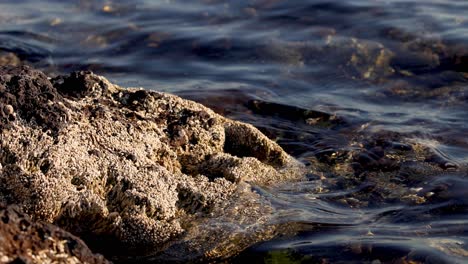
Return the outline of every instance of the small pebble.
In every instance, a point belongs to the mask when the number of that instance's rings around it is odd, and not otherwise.
[[[51,21],[50,21],[49,25],[52,26],[56,26],[62,23],[62,19],[58,18],[55,18]]]
[[[425,196],[426,198],[430,197],[434,195],[434,192],[429,192],[425,194]]]
[[[113,6],[108,5],[104,5],[106,6],[103,6],[102,11],[108,13],[115,11],[113,10],[115,9],[111,7]]]
[[[256,9],[251,7],[246,7],[248,8],[244,8],[244,13],[252,17],[258,16],[257,15],[257,11]]]
[[[14,113],[14,109],[13,106],[9,105],[5,105],[3,110],[6,115],[12,115]]]
[[[417,187],[419,188],[410,188],[410,191],[416,193],[420,192],[420,191],[424,189],[421,187]]]

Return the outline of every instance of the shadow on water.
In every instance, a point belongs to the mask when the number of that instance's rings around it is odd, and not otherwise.
[[[468,119],[466,113],[468,98],[468,2],[439,0],[419,1],[324,0],[290,1],[281,0],[131,1],[74,0],[70,1],[20,1],[0,1],[0,64],[30,64],[54,75],[75,70],[92,70],[124,86],[138,86],[175,93],[202,103],[231,118],[251,123],[309,167],[308,181],[271,188],[258,187],[257,191],[271,203],[276,211],[270,223],[289,227],[274,240],[254,245],[228,262],[291,263],[463,263],[468,259],[467,210]]]

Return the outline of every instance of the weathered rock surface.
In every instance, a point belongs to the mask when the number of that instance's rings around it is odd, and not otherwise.
[[[253,126],[227,119],[200,104],[167,94],[136,89],[123,89],[90,72],[78,72],[65,77],[49,79],[42,73],[24,66],[18,68],[8,67],[0,69],[0,126],[1,130],[0,163],[0,202],[17,205],[34,219],[53,223],[83,238],[90,247],[116,259],[140,259],[146,257],[179,260],[198,258],[218,258],[228,256],[255,242],[274,236],[275,228],[267,223],[272,208],[250,188],[250,184],[265,185],[303,178],[303,167]]]
[[[4,207],[0,205],[0,263],[87,263],[92,264],[105,263],[109,263],[103,256],[93,254],[85,244],[78,238],[65,231],[50,224],[33,222],[29,217],[22,213],[14,206]]]

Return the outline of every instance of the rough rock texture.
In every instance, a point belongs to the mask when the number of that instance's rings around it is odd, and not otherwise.
[[[42,73],[24,66],[19,68],[6,67],[0,69],[1,144],[0,149],[0,202],[16,204],[33,218],[51,222],[81,237],[93,248],[115,258],[140,256],[150,256],[178,260],[207,257],[216,258],[231,255],[254,242],[271,237],[275,229],[268,225],[268,215],[272,209],[250,188],[250,184],[264,185],[303,178],[303,167],[288,155],[276,144],[250,125],[226,119],[200,104],[167,94],[136,89],[124,89],[110,83],[104,78],[88,72],[78,72],[66,77],[48,78]]]
[[[12,68],[5,72],[1,72],[0,79],[0,92],[1,116],[0,128],[9,127],[16,118],[20,118],[26,121],[33,121],[37,124],[50,129],[56,131],[64,124],[66,111],[61,97],[44,74],[38,71],[34,72],[29,71],[28,68]],[[56,99],[58,103],[49,104]],[[31,74],[25,78],[21,76]]]
[[[101,263],[110,263],[100,255],[94,255],[82,241],[78,238],[65,231],[50,224],[33,222],[29,217],[19,211],[16,206],[12,206],[6,207],[0,206],[0,263],[85,263],[94,264]]]

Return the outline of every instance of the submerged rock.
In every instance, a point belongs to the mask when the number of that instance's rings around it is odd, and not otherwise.
[[[14,206],[4,207],[0,205],[0,263],[88,263],[92,264],[105,263],[110,263],[101,256],[93,254],[85,244],[80,239],[57,227],[47,223],[34,222]]]
[[[18,66],[22,63],[19,57],[15,54],[11,52],[8,52],[0,51],[0,65],[7,65]]]
[[[17,205],[34,219],[53,223],[83,238],[89,246],[117,260],[143,260],[147,258],[179,261],[198,258],[222,258],[233,254],[255,242],[271,238],[275,233],[275,228],[267,222],[272,209],[252,188],[250,184],[267,185],[303,178],[303,167],[253,126],[230,120],[197,103],[168,94],[137,89],[124,89],[90,72],[79,72],[49,80],[43,73],[25,67],[17,68],[7,67],[0,69],[1,144],[0,149],[0,202]]]
[[[418,131],[398,132],[385,129],[363,119],[358,119],[319,111],[260,100],[253,95],[255,91],[228,90],[205,93],[183,93],[182,96],[195,100],[216,109],[216,102],[223,102],[223,115],[242,120],[246,120],[271,138],[278,138],[277,142],[290,153],[307,164],[308,179],[314,182],[306,192],[318,195],[328,193],[322,200],[355,208],[373,208],[385,205],[405,204],[410,206],[434,203],[443,200],[447,196],[445,183],[440,183],[440,179],[446,179],[451,177],[468,176],[467,164],[445,153],[444,146],[467,146],[462,136],[438,137],[431,139]],[[311,181],[288,184],[274,187],[274,194],[293,189],[293,193],[300,192],[292,186],[310,186]]]

